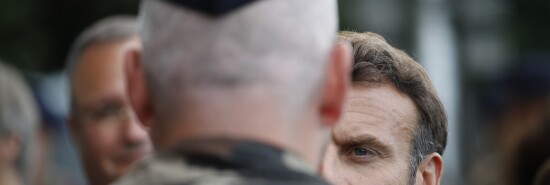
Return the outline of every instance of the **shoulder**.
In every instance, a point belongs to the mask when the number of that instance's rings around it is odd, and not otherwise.
[[[164,153],[162,154],[156,154],[138,163],[134,169],[116,181],[113,185],[144,185],[177,184],[191,184],[195,185],[208,184],[238,184],[242,180],[237,173],[229,170],[220,170],[211,168],[207,168],[189,165],[184,157],[171,154]]]

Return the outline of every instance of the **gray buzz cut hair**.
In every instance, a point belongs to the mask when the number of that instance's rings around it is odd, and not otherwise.
[[[143,49],[142,59],[148,85],[154,106],[164,110],[172,110],[188,98],[193,98],[193,94],[202,90],[229,91],[239,88],[265,87],[273,90],[272,94],[294,108],[306,105],[316,94],[321,82],[331,50],[336,42],[337,22],[336,0],[266,0],[253,3],[221,17],[212,17],[163,0],[143,0],[140,12],[140,32]]]
[[[73,44],[68,54],[66,61],[67,69],[71,77],[73,75],[74,69],[78,62],[79,58],[86,48],[94,44],[119,40],[130,38],[138,35],[137,22],[135,16],[127,15],[117,15],[115,16],[111,16],[100,20],[84,30],[77,38]]]

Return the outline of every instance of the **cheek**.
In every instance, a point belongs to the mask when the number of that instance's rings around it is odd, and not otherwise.
[[[340,177],[337,180],[335,184],[342,184],[365,185],[401,185],[399,184],[407,185],[408,175],[407,171],[404,171],[397,168],[392,168],[390,164],[386,167],[374,167],[366,165],[366,166],[347,165],[338,172]]]
[[[117,143],[117,129],[115,125],[109,125],[105,124],[103,125],[94,125],[88,126],[84,128],[85,138],[87,145],[88,152],[96,154],[96,155],[106,153],[110,151],[114,151],[116,147]]]
[[[344,162],[340,161],[339,159],[335,159],[329,163],[327,163],[325,167],[328,170],[323,171],[323,175],[327,180],[333,184],[340,185],[358,185],[375,184],[379,184],[376,180],[372,179],[369,175],[364,173],[365,172],[353,165],[349,165]]]

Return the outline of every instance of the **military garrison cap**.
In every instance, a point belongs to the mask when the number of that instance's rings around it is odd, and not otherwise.
[[[165,1],[173,3],[177,5],[198,11],[202,13],[217,17],[222,16],[238,9],[245,6],[257,1],[258,0],[165,0]]]

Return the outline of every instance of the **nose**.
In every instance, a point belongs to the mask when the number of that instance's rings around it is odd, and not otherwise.
[[[121,137],[122,136],[126,146],[129,148],[137,148],[146,147],[149,143],[149,137],[148,132],[144,126],[139,122],[132,110],[128,115],[128,116],[124,125],[123,133],[121,133]]]

